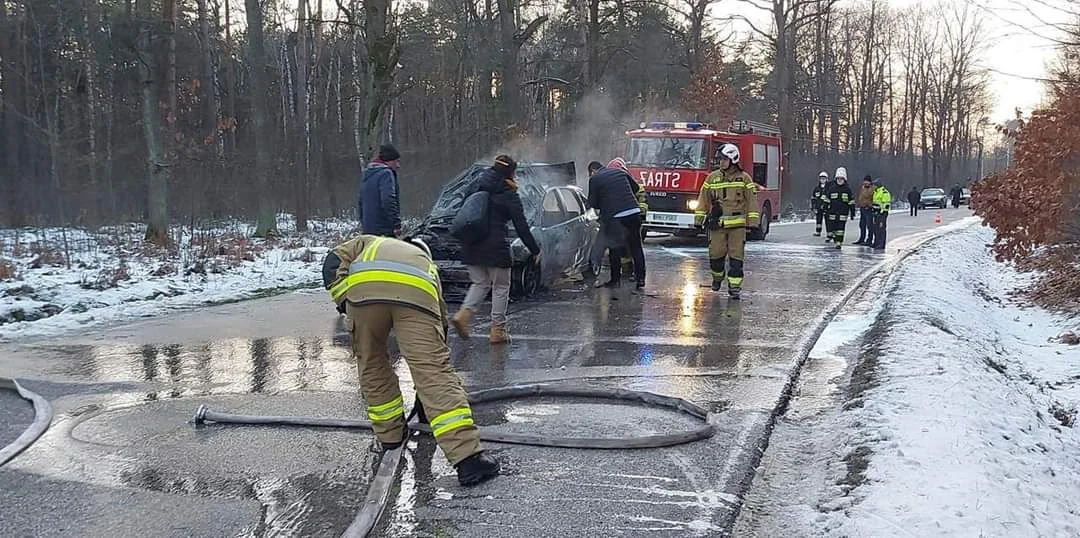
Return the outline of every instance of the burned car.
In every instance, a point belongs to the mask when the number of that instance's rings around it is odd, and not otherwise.
[[[539,267],[530,261],[530,254],[512,226],[508,224],[513,264],[511,274],[511,297],[527,296],[565,276],[589,272],[589,254],[600,228],[594,212],[589,210],[586,196],[576,185],[576,171],[574,163],[550,164],[520,163],[516,173],[518,190],[530,228],[543,252]],[[486,165],[474,164],[462,172],[444,187],[430,213],[424,220],[416,234],[430,247],[448,299],[459,299],[470,283],[467,269],[460,261],[460,242],[450,234],[451,223],[474,184],[486,169]]]

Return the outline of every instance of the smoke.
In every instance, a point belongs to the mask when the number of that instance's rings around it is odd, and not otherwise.
[[[557,163],[574,161],[577,175],[577,184],[584,189],[587,184],[587,164],[594,160],[606,163],[613,158],[626,155],[626,130],[637,128],[641,121],[674,120],[681,119],[681,115],[646,101],[639,103],[630,110],[620,107],[612,96],[600,90],[588,93],[577,102],[565,105],[574,107],[570,117],[544,135],[528,135],[505,142],[484,157],[480,162],[491,163],[498,154],[508,154],[520,163],[535,162]]]

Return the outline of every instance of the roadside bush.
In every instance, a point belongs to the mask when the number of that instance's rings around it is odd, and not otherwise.
[[[1029,292],[1040,303],[1053,308],[1080,310],[1080,255],[1080,83],[1065,83],[1053,88],[1053,100],[1048,108],[1034,112],[1029,122],[1017,133],[1013,165],[1006,170],[977,183],[972,190],[972,207],[997,234],[993,247],[998,260],[1014,262],[1019,269],[1040,271],[1040,276]]]
[[[4,259],[0,259],[0,281],[9,280],[15,278],[16,274],[15,266],[11,263]]]

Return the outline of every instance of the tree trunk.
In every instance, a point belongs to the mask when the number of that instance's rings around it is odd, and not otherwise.
[[[225,52],[224,56],[226,96],[225,103],[225,114],[231,122],[235,122],[237,115],[235,100],[236,91],[235,62],[231,29],[231,11],[230,0],[225,0]],[[227,158],[234,158],[237,152],[236,131],[235,126],[230,126],[225,139],[226,145],[225,151]],[[232,177],[232,167],[228,167],[228,176]]]
[[[207,11],[207,0],[197,0],[201,47],[201,62],[202,78],[200,86],[203,113],[202,118],[203,133],[208,143],[214,144],[217,148],[216,152],[220,158],[221,144],[217,137],[218,119],[218,106],[215,90],[215,79],[212,55],[213,41],[211,37],[209,21]]]
[[[524,123],[521,88],[519,76],[518,56],[519,48],[515,43],[515,34],[517,30],[517,24],[515,18],[515,5],[514,0],[498,0],[498,20],[500,32],[501,58],[500,92],[502,97],[506,127],[524,128]]]
[[[298,40],[296,66],[297,76],[296,88],[298,93],[296,100],[297,104],[297,125],[301,126],[300,155],[301,169],[297,184],[296,228],[298,232],[306,231],[309,210],[308,203],[309,187],[311,134],[308,112],[309,96],[307,74],[308,59],[307,42],[307,34],[308,24],[306,10],[306,0],[297,0],[298,6]]]
[[[86,72],[87,82],[86,103],[88,157],[88,197],[84,202],[89,222],[95,225],[99,223],[102,198],[101,189],[98,184],[97,145],[97,82],[96,37],[100,23],[97,8],[97,0],[84,0],[83,7],[83,30],[84,38],[83,67]]]
[[[251,96],[255,153],[254,182],[257,187],[257,218],[255,236],[265,238],[279,235],[276,224],[276,216],[271,196],[271,185],[269,181],[272,137],[269,131],[270,123],[269,119],[270,107],[267,99],[268,81],[266,65],[267,59],[264,36],[262,6],[259,0],[245,0],[248,38],[248,60],[251,66]]]
[[[390,92],[400,53],[396,33],[391,26],[390,19],[391,0],[364,0],[365,18],[364,24],[367,54],[367,70],[365,99],[366,122],[364,126],[364,139],[367,145],[367,157],[370,158],[383,135],[385,111],[390,99]]]
[[[150,0],[140,0],[138,8],[141,20],[139,26],[136,44],[136,52],[139,58],[140,86],[143,132],[147,150],[148,194],[148,219],[145,240],[163,246],[168,243],[168,220],[167,191],[168,173],[161,141],[161,117],[158,107],[157,58],[152,49]]]

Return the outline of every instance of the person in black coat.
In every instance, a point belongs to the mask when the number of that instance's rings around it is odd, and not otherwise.
[[[602,224],[617,224],[625,229],[624,239],[633,259],[637,288],[642,289],[645,285],[646,272],[644,254],[641,238],[641,209],[630,185],[633,180],[625,171],[617,168],[602,168],[590,177],[588,199],[589,205],[598,212]],[[606,287],[619,287],[621,279],[621,260],[623,248],[609,249],[609,260],[611,277]]]
[[[510,156],[501,155],[495,158],[494,165],[481,175],[467,193],[466,198],[475,192],[486,191],[490,196],[488,211],[488,231],[485,236],[475,241],[462,241],[461,261],[468,267],[471,285],[461,307],[451,321],[458,333],[464,337],[469,337],[469,328],[474,310],[491,292],[492,297],[490,343],[504,343],[509,341],[509,334],[506,327],[506,315],[510,289],[510,277],[512,262],[507,232],[507,223],[512,222],[518,236],[533,255],[533,262],[538,264],[541,256],[541,250],[530,230],[514,178],[517,164]]]
[[[361,181],[359,198],[357,208],[363,231],[367,234],[394,237],[400,234],[402,225],[400,216],[399,187],[397,172],[400,162],[400,153],[391,145],[383,145],[379,147],[378,154],[364,170]]]
[[[917,216],[918,214],[919,204],[921,197],[920,193],[916,187],[912,187],[912,189],[908,192],[907,196],[907,200],[909,205],[909,216]]]
[[[840,166],[835,175],[835,182],[831,183],[827,190],[828,206],[829,240],[834,243],[836,249],[841,249],[844,241],[847,221],[855,216],[855,201],[853,193],[847,183],[846,169]]]
[[[962,189],[959,185],[955,185],[950,193],[952,199],[951,204],[954,208],[958,208],[960,205],[962,197]]]

